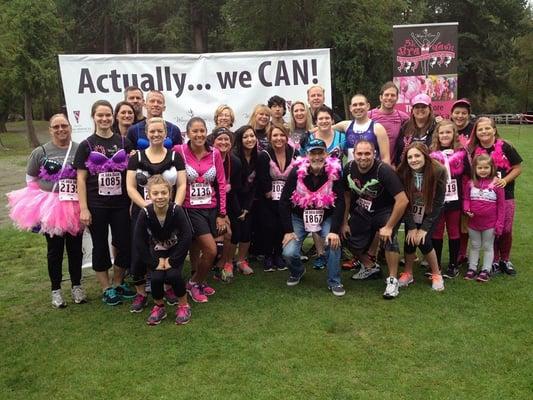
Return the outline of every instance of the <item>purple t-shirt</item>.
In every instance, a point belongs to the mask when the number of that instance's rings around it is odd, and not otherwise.
[[[404,122],[409,119],[409,115],[402,111],[394,109],[392,113],[389,114],[383,113],[380,109],[376,108],[368,111],[368,117],[372,119],[373,121],[381,124],[385,129],[389,138],[389,147],[391,160],[394,160],[396,142],[400,129]]]

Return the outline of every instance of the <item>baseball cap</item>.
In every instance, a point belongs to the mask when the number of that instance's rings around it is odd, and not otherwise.
[[[319,139],[313,139],[309,141],[306,147],[306,152],[309,152],[313,150],[320,149],[324,151],[327,151],[327,147],[325,142],[323,140]]]
[[[417,95],[411,100],[411,104],[414,106],[418,104],[422,104],[427,106],[431,106],[431,99],[428,95],[424,93],[421,93]]]
[[[471,108],[471,104],[468,99],[464,98],[463,98],[454,102],[451,109],[452,111],[457,107],[462,107],[467,108],[470,112]]]

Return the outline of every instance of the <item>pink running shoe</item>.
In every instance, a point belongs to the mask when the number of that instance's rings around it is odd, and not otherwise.
[[[165,306],[164,305],[160,306],[156,305],[152,308],[151,314],[147,320],[147,324],[152,325],[158,325],[162,320],[166,318],[167,315],[165,310]]]
[[[215,289],[211,287],[205,282],[199,285],[200,289],[203,294],[207,296],[211,296],[215,294],[216,293]]]
[[[245,260],[237,262],[237,266],[240,272],[244,275],[250,275],[254,273],[253,269],[249,266],[249,264],[247,260]]]
[[[399,285],[399,287],[406,287],[411,284],[414,283],[414,279],[412,274],[407,272],[402,272],[398,281]]]
[[[176,312],[176,318],[175,323],[178,325],[183,325],[188,323],[191,317],[191,310],[190,305],[186,304],[184,305],[178,305]]]
[[[197,302],[198,303],[204,303],[208,302],[208,300],[207,296],[203,293],[199,284],[195,283],[193,283],[189,281],[187,284],[187,291],[191,297],[193,301]]]

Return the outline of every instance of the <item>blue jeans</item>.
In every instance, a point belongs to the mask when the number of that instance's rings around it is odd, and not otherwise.
[[[293,230],[298,240],[291,240],[283,249],[283,255],[287,261],[291,275],[295,277],[301,276],[305,270],[300,258],[302,245],[304,240],[309,233],[305,231],[303,219],[293,214],[292,215],[292,222]],[[328,286],[333,287],[341,284],[340,261],[341,255],[341,251],[340,247],[334,250],[326,245],[325,250],[325,256],[327,260]],[[324,240],[330,232],[331,226],[331,216],[323,221],[321,231],[317,232]]]

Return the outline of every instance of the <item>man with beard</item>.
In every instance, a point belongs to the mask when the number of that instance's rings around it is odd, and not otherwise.
[[[386,289],[382,297],[393,300],[398,294],[398,284],[397,275],[399,259],[399,247],[396,236],[398,226],[408,204],[408,200],[402,184],[392,167],[374,158],[375,149],[373,142],[366,140],[361,140],[354,147],[354,160],[345,165],[343,176],[345,188],[345,204],[344,223],[341,229],[342,234],[351,253],[358,257],[361,263],[361,269],[351,277],[355,280],[361,280],[377,278],[381,277],[381,269],[369,258],[368,251],[377,233],[384,246],[386,259],[389,271],[389,276],[386,280]]]

